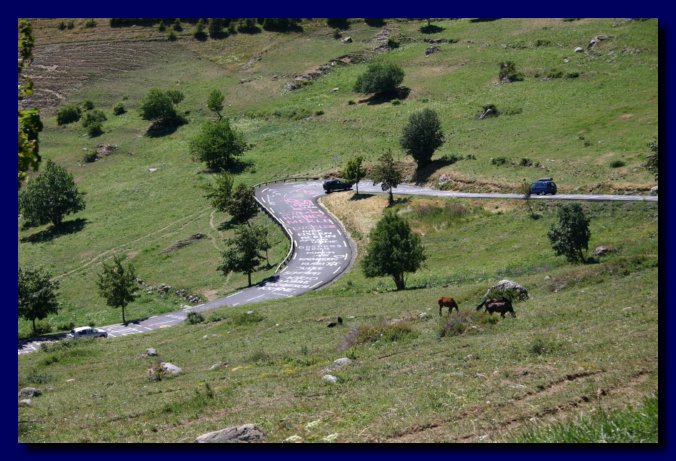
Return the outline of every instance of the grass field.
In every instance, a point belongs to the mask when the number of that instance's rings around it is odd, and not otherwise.
[[[401,46],[386,53],[373,52],[377,29],[354,19],[346,32],[352,43],[336,41],[322,20],[303,22],[304,33],[235,35],[222,40],[194,41],[190,25],[171,43],[153,27],[109,28],[107,19],[97,19],[97,27],[56,31],[60,19],[34,20],[36,43],[33,76],[45,127],[40,136],[42,155],[68,168],[86,195],[87,209],[65,219],[68,231],[54,236],[48,226],[18,230],[19,266],[44,266],[59,280],[62,311],[42,322],[57,332],[71,323],[103,325],[120,321],[120,311],[108,307],[96,291],[96,275],[114,255],[125,255],[149,285],[167,284],[212,299],[244,287],[246,276],[216,272],[224,239],[232,235],[228,215],[213,212],[203,194],[212,174],[190,158],[187,144],[212,115],[205,106],[208,93],[216,87],[226,95],[225,113],[253,147],[244,156],[251,163],[236,179],[250,184],[290,175],[334,174],[352,154],[362,154],[371,163],[387,148],[413,172],[397,141],[410,113],[428,107],[438,111],[447,140],[434,157],[473,155],[476,159],[433,163],[420,180],[437,188],[441,174],[453,190],[516,192],[522,181],[553,175],[561,192],[645,193],[656,183],[642,166],[648,152],[647,143],[657,136],[657,22],[604,19],[560,20],[434,21],[443,30],[435,34],[421,34],[422,21],[387,20],[386,30]],[[545,233],[556,218],[556,204],[533,204],[540,219],[532,219],[521,201],[445,200],[396,196],[396,209],[423,238],[429,257],[426,268],[408,277],[407,291],[395,292],[391,278],[365,279],[358,264],[331,286],[295,299],[254,306],[262,321],[242,325],[238,316],[250,307],[209,313],[206,323],[108,341],[83,342],[19,358],[19,384],[51,389],[18,415],[20,441],[190,441],[203,432],[254,421],[276,442],[295,434],[312,441],[502,441],[532,424],[550,423],[596,409],[621,409],[657,392],[657,204],[584,204],[591,221],[591,249],[603,244],[615,250],[595,263],[573,266],[553,254]],[[347,54],[401,64],[408,95],[400,104],[372,103],[351,89],[368,64],[335,65],[326,75],[292,92],[283,87],[295,77]],[[348,228],[361,251],[387,203],[385,197],[338,193],[322,200]],[[150,123],[139,117],[138,104],[150,88],[178,89],[186,95],[178,107],[190,122],[162,138],[144,136]],[[494,321],[473,311],[487,288],[504,277],[516,280],[530,290],[532,299],[516,305],[517,318]],[[80,125],[56,126],[55,107],[89,99],[108,116],[102,136],[89,139]],[[184,300],[146,292],[126,310],[131,319],[175,310]],[[440,337],[435,300],[445,294],[460,302],[459,335]],[[157,382],[145,379],[152,360],[138,356],[152,345],[163,359],[185,368],[182,376]],[[405,325],[397,339],[342,347],[360,326],[387,329],[391,322]],[[263,216],[256,218],[273,230],[272,266],[286,255],[289,245],[277,226]],[[498,62],[513,60],[525,81],[499,85]],[[355,361],[337,372],[337,385],[322,383],[323,368],[342,355]],[[116,144],[115,152],[93,163],[82,162],[83,153],[102,144]],[[425,38],[452,39],[427,58]],[[609,37],[584,54],[572,51],[602,33]],[[494,103],[502,115],[479,121],[480,109]],[[208,236],[176,251],[167,249],[197,233]],[[580,74],[577,78],[544,79],[554,70]],[[338,314],[347,320],[344,328],[325,329]],[[122,101],[129,112],[114,117],[111,106]],[[28,336],[31,323],[18,320],[19,337]],[[269,276],[273,268],[254,274],[255,281]],[[517,166],[524,157],[541,166]],[[506,157],[506,166],[491,164],[495,157]]]

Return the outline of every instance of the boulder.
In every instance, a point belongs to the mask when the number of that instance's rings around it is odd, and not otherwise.
[[[183,369],[171,363],[167,362],[161,362],[160,364],[160,368],[165,372],[173,375],[177,375],[181,373]]]
[[[145,355],[149,357],[153,356],[157,356],[158,354],[155,348],[147,348],[145,352]]]
[[[574,52],[579,53],[584,51],[585,50],[581,47],[576,47],[574,50]]]
[[[302,437],[301,437],[297,435],[292,435],[284,440],[285,443],[302,443],[303,441]]]
[[[352,43],[353,40],[352,39],[349,35],[348,37],[343,38],[341,41],[344,43]]]
[[[650,195],[653,196],[657,196],[658,194],[658,186],[655,186],[650,189]]]
[[[328,374],[327,374],[322,377],[323,382],[324,381],[330,383],[337,383],[338,379],[336,376]]]
[[[339,369],[348,364],[352,362],[352,360],[346,357],[336,359],[331,365],[323,370],[324,371],[328,372],[329,371],[333,371]]]
[[[431,46],[425,49],[425,56],[428,56],[434,53],[441,51],[441,50],[439,47],[435,46]]]
[[[41,390],[33,387],[24,387],[26,388],[22,388],[19,392],[19,396],[22,397],[26,397],[31,398],[36,396],[40,396],[43,392]]]
[[[613,249],[606,246],[599,246],[594,249],[593,255],[598,257],[600,256],[604,256],[613,251]]]
[[[522,301],[529,298],[528,291],[522,286],[515,282],[506,279],[499,282],[499,283],[489,288],[484,296],[485,299],[489,298],[504,297],[513,300],[518,300]]]
[[[239,426],[235,426],[204,434],[198,437],[195,441],[195,443],[247,443],[264,441],[266,437],[262,430],[254,424],[250,423]]]
[[[23,406],[28,407],[32,406],[32,400],[30,399],[23,399],[19,401],[19,406]]]

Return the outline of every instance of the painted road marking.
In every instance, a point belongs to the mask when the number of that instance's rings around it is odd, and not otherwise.
[[[261,294],[261,295],[256,296],[247,300],[247,302],[249,302],[262,297],[266,295],[265,294]]]
[[[335,274],[342,269],[340,268],[342,267],[339,267],[332,273]]]
[[[321,282],[318,282],[309,288],[312,289],[321,284],[322,282],[323,284],[323,281],[319,281]]]
[[[341,231],[338,229],[337,230],[338,234],[342,236],[343,235]]]

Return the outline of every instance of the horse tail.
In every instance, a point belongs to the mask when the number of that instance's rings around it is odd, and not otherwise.
[[[485,298],[476,308],[477,311],[481,309],[481,307],[483,307],[486,303],[487,300]]]

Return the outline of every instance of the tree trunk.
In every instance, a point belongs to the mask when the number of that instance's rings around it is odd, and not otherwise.
[[[251,287],[251,273],[247,273],[248,279],[248,286]]]
[[[359,181],[357,180],[356,184],[355,182],[356,192],[357,197],[359,194],[358,185]]]
[[[405,289],[405,283],[404,276],[401,272],[400,274],[393,274],[393,276],[397,290],[401,290]]]
[[[125,312],[125,306],[122,306],[122,312],[123,324],[126,325]]]
[[[33,318],[32,321],[33,334],[37,333],[36,332],[36,327],[35,318]]]
[[[269,252],[267,248],[266,249],[266,256],[267,266],[270,267],[269,256]]]
[[[393,194],[392,188],[390,186],[389,191],[389,195],[388,199],[389,199],[388,205],[389,207],[393,206],[394,203]]]

